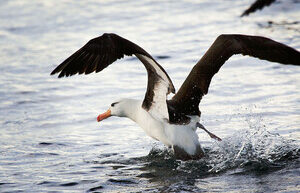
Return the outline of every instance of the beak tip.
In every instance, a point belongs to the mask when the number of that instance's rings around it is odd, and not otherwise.
[[[97,120],[97,122],[99,122],[111,116],[111,113],[110,108],[108,111],[102,114],[98,115]]]

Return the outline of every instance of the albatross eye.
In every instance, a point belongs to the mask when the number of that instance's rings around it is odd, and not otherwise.
[[[111,104],[111,107],[115,107],[113,106],[119,102],[115,102]]]

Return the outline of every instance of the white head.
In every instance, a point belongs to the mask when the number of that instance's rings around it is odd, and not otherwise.
[[[97,121],[99,122],[111,116],[126,117],[133,119],[132,115],[134,114],[136,105],[134,104],[137,104],[137,100],[131,99],[122,99],[112,103],[110,107],[105,113],[101,114],[97,117]]]

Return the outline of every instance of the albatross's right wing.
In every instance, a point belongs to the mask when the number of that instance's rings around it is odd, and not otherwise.
[[[198,112],[198,106],[203,95],[207,94],[212,77],[218,72],[220,68],[232,55],[237,54],[247,55],[261,59],[284,64],[300,65],[300,52],[290,47],[283,44],[264,37],[241,35],[220,35],[200,60],[193,68],[179,90],[171,101],[182,109],[183,113],[189,113],[193,114]]]
[[[175,89],[173,84],[167,73],[165,71],[154,59],[151,55],[147,53],[144,49],[130,41],[115,34],[110,34],[106,33],[101,36],[93,39],[69,57],[54,69],[51,73],[51,75],[59,73],[59,78],[65,76],[71,76],[78,73],[81,74],[88,74],[94,72],[99,72],[111,64],[118,59],[122,58],[126,55],[128,56],[135,55],[144,65],[147,71],[148,79],[147,91],[143,103],[143,108],[153,115],[168,120],[169,118],[166,101],[167,95],[171,92],[175,93]]]

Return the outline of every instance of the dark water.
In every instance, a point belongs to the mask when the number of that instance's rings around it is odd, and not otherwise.
[[[300,50],[299,17],[300,4],[296,1],[279,1],[275,4],[246,18],[238,17],[252,1],[237,1],[233,0],[221,1],[101,1],[34,1],[13,0],[0,2],[0,188],[0,192],[300,192],[300,154],[299,150],[300,128],[300,68],[293,66],[284,66],[247,57],[233,56],[214,78],[211,84],[209,94],[204,97],[200,105],[202,113],[201,121],[208,129],[222,138],[222,142],[213,141],[203,131],[198,131],[199,139],[207,155],[203,160],[183,162],[175,160],[171,152],[159,143],[152,140],[134,123],[127,119],[115,118],[108,119],[100,124],[96,122],[97,115],[105,111],[111,102],[119,98],[143,98],[146,86],[146,74],[143,66],[136,60],[128,57],[112,65],[101,73],[61,79],[50,77],[49,73],[63,60],[92,38],[107,32],[114,32],[135,42],[152,54],[167,71],[178,89],[192,67],[205,52],[218,35],[224,33],[238,33],[267,36]]]

